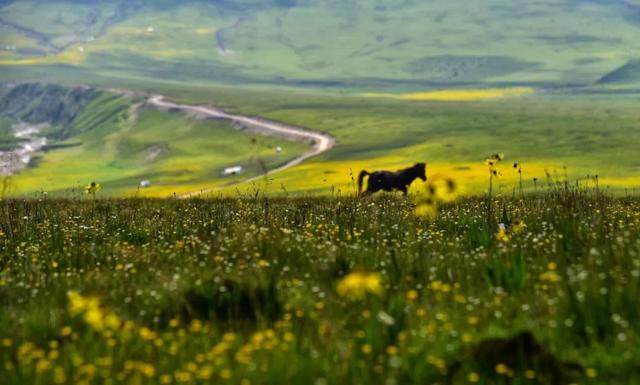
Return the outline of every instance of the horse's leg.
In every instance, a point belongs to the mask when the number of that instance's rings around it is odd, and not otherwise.
[[[360,193],[359,197],[365,198],[372,195],[373,193],[373,192],[369,186],[367,186],[367,189],[361,193]]]
[[[370,185],[372,184],[368,185],[367,190],[362,194],[365,196],[371,196],[380,190],[380,188],[374,185]]]

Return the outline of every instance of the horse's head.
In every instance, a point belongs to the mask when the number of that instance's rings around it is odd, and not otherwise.
[[[415,168],[417,177],[421,179],[422,181],[426,181],[427,180],[426,171],[426,163],[418,163],[413,167]]]

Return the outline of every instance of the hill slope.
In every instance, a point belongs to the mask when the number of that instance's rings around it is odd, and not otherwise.
[[[632,59],[640,47],[640,6],[628,0],[555,0],[514,2],[507,0],[489,0],[464,5],[446,1],[395,0],[382,2],[373,0],[323,1],[318,0],[216,1],[195,0],[129,1],[103,0],[99,1],[25,0],[6,2],[0,9],[0,62],[6,77],[10,67],[12,77],[42,76],[42,69],[57,64],[67,65],[66,70],[80,69],[120,77],[166,79],[193,82],[273,83],[295,85],[356,85],[372,88],[399,84],[408,87],[448,84],[524,83],[545,85],[589,84]]]
[[[261,173],[261,167],[274,168],[299,155],[307,149],[306,144],[289,142],[284,140],[245,133],[233,128],[226,121],[206,120],[176,112],[162,111],[144,106],[144,99],[85,88],[69,89],[54,85],[27,84],[14,87],[0,95],[0,112],[0,118],[7,120],[4,135],[8,135],[10,123],[47,124],[40,134],[50,141],[44,152],[35,154],[28,167],[10,178],[10,195],[23,195],[45,190],[51,194],[68,196],[82,192],[81,187],[95,180],[104,186],[104,194],[121,196],[135,194],[141,180],[150,180],[152,185],[140,194],[167,196],[176,193],[198,191],[206,185],[222,184]],[[224,167],[243,165],[247,171],[241,177],[221,178],[220,173]],[[283,147],[283,153],[276,153],[275,147]]]

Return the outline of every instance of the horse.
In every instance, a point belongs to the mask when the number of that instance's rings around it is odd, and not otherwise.
[[[408,187],[414,180],[419,178],[423,181],[427,181],[426,172],[426,163],[416,163],[414,166],[393,172],[391,171],[377,171],[370,173],[365,170],[361,171],[358,178],[358,195],[369,196],[381,190],[388,191],[399,190],[406,196],[408,192]],[[363,183],[365,176],[369,176],[368,183],[366,191],[362,192]]]

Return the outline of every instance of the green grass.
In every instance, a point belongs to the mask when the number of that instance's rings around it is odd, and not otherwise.
[[[481,384],[549,384],[558,362],[575,362],[581,370],[558,369],[562,383],[601,384],[634,384],[639,381],[638,318],[640,203],[636,197],[615,200],[593,192],[562,188],[520,198],[498,198],[493,203],[497,216],[487,216],[486,199],[477,197],[443,205],[436,220],[427,220],[414,216],[411,201],[385,198],[376,200],[335,199],[117,200],[86,199],[1,201],[0,296],[0,372],[4,384],[104,383],[123,384],[191,383],[266,384],[335,384],[444,383],[465,384],[476,377]],[[486,351],[523,331],[531,332],[546,354],[529,350],[523,359],[515,347]],[[345,286],[345,278],[367,273],[370,284]],[[508,241],[495,238],[498,220],[507,224]],[[496,364],[505,363],[513,375],[496,373]],[[535,379],[526,379],[526,370],[534,370]],[[516,220],[523,220],[527,227],[516,229]]]

